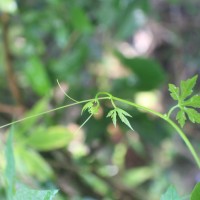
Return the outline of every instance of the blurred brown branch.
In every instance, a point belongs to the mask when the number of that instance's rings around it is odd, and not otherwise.
[[[14,99],[15,99],[17,105],[22,106],[23,104],[21,92],[18,84],[17,79],[15,74],[13,65],[12,61],[12,57],[10,49],[9,36],[9,21],[10,17],[7,13],[3,13],[0,17],[1,17],[0,19],[2,27],[2,33],[3,45],[5,60],[5,66],[6,74],[8,81],[10,90]]]
[[[9,114],[14,117],[18,117],[22,116],[22,115],[24,111],[23,107],[21,106],[12,106],[0,103],[0,112]]]

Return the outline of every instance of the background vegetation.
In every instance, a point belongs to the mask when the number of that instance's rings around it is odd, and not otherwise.
[[[174,103],[169,94],[167,82],[178,84],[181,80],[200,73],[199,62],[199,13],[200,3],[196,0],[189,1],[183,0],[108,0],[73,0],[30,0],[24,1],[6,0],[0,2],[0,126],[17,119],[35,114],[70,103],[57,84],[56,79],[61,83],[62,88],[74,98],[80,100],[91,98],[99,91],[107,91],[119,97],[126,98],[161,112],[165,113]],[[144,200],[148,199],[157,200],[170,184],[175,184],[179,195],[187,195],[200,179],[199,171],[185,145],[175,132],[164,122],[151,115],[124,107],[134,117],[129,120],[135,131],[131,131],[123,124],[114,128],[110,119],[105,118],[110,106],[108,102],[104,102],[98,115],[90,119],[81,130],[77,130],[87,117],[87,114],[80,115],[82,109],[80,105],[64,109],[17,124],[14,128],[14,149],[17,180],[35,189],[44,189],[59,188],[60,192],[55,199],[85,200],[92,199],[125,199]],[[200,152],[198,125],[187,124],[184,128],[198,152]],[[5,167],[4,152],[8,129],[0,129],[0,173]],[[0,176],[0,195],[3,195],[4,180]]]

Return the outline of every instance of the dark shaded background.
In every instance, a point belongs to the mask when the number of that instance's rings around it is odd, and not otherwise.
[[[0,1],[0,126],[13,120],[39,113],[72,102],[63,93],[57,85],[56,78],[60,82],[63,89],[75,99],[82,100],[94,97],[98,91],[107,91],[119,97],[131,100],[163,113],[167,112],[171,106],[175,105],[168,92],[168,82],[178,84],[182,80],[200,73],[199,62],[200,1],[196,0],[102,0],[70,0],[35,0],[17,1]],[[133,200],[157,200],[169,184],[174,184],[181,195],[187,195],[198,180],[200,175],[192,157],[185,145],[176,133],[163,121],[155,117],[128,107],[120,106],[129,112],[133,117],[130,121],[135,131],[131,131],[120,122],[116,129],[106,115],[111,105],[107,102],[102,102],[101,112],[90,120],[81,130],[77,131],[79,127],[87,117],[87,113],[81,114],[81,105],[64,109],[25,121],[15,126],[15,138],[14,147],[19,181],[27,184],[34,188],[60,188],[60,194],[55,198],[59,200],[66,199],[80,200],[99,199],[110,200],[114,199]],[[200,147],[199,125],[188,124],[183,128],[199,153]],[[1,150],[4,145],[6,128],[0,134],[0,146]],[[0,169],[3,169],[3,158],[0,154]],[[196,93],[200,88],[197,82]]]

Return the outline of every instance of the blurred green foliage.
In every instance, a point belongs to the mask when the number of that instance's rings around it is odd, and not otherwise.
[[[149,17],[155,14],[150,0],[99,0],[95,1],[89,0],[29,0],[25,1],[15,0],[0,2],[0,61],[0,102],[8,105],[17,106],[16,100],[9,86],[12,81],[8,75],[5,54],[9,53],[13,70],[19,85],[21,96],[23,100],[24,118],[70,102],[63,94],[57,85],[56,78],[73,98],[80,100],[93,97],[97,91],[108,91],[117,96],[134,100],[142,92],[157,95],[156,91],[161,90],[169,75],[158,59],[145,55],[140,55],[128,57],[118,48],[118,44],[132,40],[133,35],[145,26]],[[110,120],[105,117],[110,107],[109,103],[103,102],[99,115],[90,119],[82,129],[76,132],[86,118],[87,114],[80,115],[82,107],[76,106],[27,120],[16,125],[13,137],[17,180],[34,188],[46,189],[59,188],[61,193],[55,198],[59,200],[66,199],[74,200],[103,199],[107,200],[116,199],[130,199],[141,200],[147,198],[158,200],[171,181],[169,177],[170,171],[176,157],[176,152],[170,142],[171,130],[164,122],[140,111],[126,109],[133,117],[130,121],[136,131],[130,134],[128,128],[122,124],[115,129]],[[1,112],[0,123],[2,125],[13,120],[18,114],[11,112]],[[6,52],[3,37],[5,22],[10,26],[7,32],[9,39],[9,52]],[[4,149],[7,134],[6,130],[0,132],[0,149]],[[0,152],[0,171],[5,169],[5,160]],[[0,195],[4,195],[4,181],[0,179]],[[161,105],[153,105],[157,108]]]

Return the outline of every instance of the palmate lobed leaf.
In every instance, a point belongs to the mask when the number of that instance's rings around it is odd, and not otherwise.
[[[195,86],[198,76],[199,75],[196,75],[191,78],[184,81],[181,81],[180,87],[181,93],[181,95],[180,96],[183,101],[184,99],[192,94],[194,86]]]
[[[84,105],[82,109],[81,114],[85,111],[88,110],[89,113],[92,114],[97,114],[99,110],[99,106],[100,107],[98,103],[93,100],[89,102]]]
[[[168,87],[169,85],[169,89],[171,97],[175,100],[179,100],[179,88],[177,87],[173,84],[169,84]]]
[[[99,110],[100,106],[97,104],[98,105],[93,105],[93,107],[92,107],[88,110],[90,114],[97,114]]]
[[[199,95],[195,95],[191,97],[188,100],[188,98],[192,93],[198,77],[197,75],[196,75],[191,78],[180,82],[180,88],[175,86],[174,84],[169,84],[169,88],[170,94],[173,99],[178,101],[179,112],[177,114],[176,119],[180,125],[182,127],[183,127],[187,118],[186,117],[186,113],[189,120],[194,123],[200,123],[200,113],[199,113],[195,110],[189,107],[198,108],[200,108],[200,97]]]
[[[192,96],[191,98],[184,102],[184,106],[190,106],[196,108],[200,108],[200,96],[198,95],[194,95],[196,96]]]
[[[122,114],[129,117],[132,117],[129,113],[123,110],[124,109],[117,108],[117,110],[118,114]]]
[[[118,108],[117,111],[118,115],[122,122],[126,124],[132,131],[133,129],[131,125],[130,126],[129,120],[124,116],[132,117],[130,114],[123,110]]]
[[[195,110],[191,108],[185,108],[185,112],[186,112],[189,119],[192,123],[200,123],[200,113],[199,113]]]
[[[119,116],[120,120],[124,123],[132,130],[133,130],[133,129],[129,121],[126,116],[131,117],[132,117],[130,114],[122,109],[118,108],[116,108],[112,110],[107,114],[107,117],[111,117],[113,123],[116,128],[117,119],[117,115]]]
[[[117,117],[116,119],[117,115],[116,109],[112,110],[107,114],[107,117],[111,117],[113,123],[116,128],[117,121]]]
[[[184,126],[186,119],[185,112],[183,110],[179,110],[178,114],[177,112],[176,120],[178,120],[178,122],[182,128]]]
[[[83,106],[81,113],[81,115],[84,111],[89,110],[93,107],[93,101],[91,101],[87,103]]]

